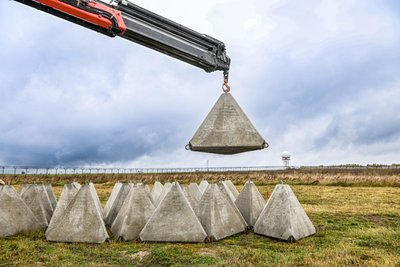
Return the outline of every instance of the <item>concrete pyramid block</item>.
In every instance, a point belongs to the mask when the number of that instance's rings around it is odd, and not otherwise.
[[[53,212],[56,208],[57,204],[56,196],[55,195],[51,184],[48,184],[44,185],[46,190],[49,197],[50,202],[53,209]]]
[[[246,182],[244,187],[237,198],[235,202],[236,205],[239,210],[249,226],[254,226],[259,216],[263,209],[266,204],[266,202],[259,192],[257,188],[253,182],[249,181]]]
[[[155,201],[153,202],[157,202],[158,199],[162,193],[163,189],[163,185],[160,182],[156,181],[153,186],[151,193],[152,199]]]
[[[203,195],[204,193],[207,188],[207,187],[209,184],[206,180],[202,180],[199,185],[199,190],[200,190]]]
[[[134,240],[139,239],[139,235],[142,230],[154,212],[155,208],[149,197],[147,189],[141,184],[137,184],[132,187],[126,199],[111,228],[113,235],[125,241]]]
[[[106,218],[105,219],[106,224],[110,226],[112,225],[120,210],[132,187],[132,184],[127,183],[123,183],[113,204]]]
[[[147,223],[141,232],[140,237],[142,241],[165,242],[204,242],[207,236],[194,211],[185,196],[178,182],[174,182],[172,186]]]
[[[21,197],[27,205],[32,211],[38,221],[43,225],[47,227],[51,219],[53,213],[53,209],[46,189],[43,184],[32,184],[22,193]]]
[[[117,196],[122,186],[122,183],[118,182],[114,185],[114,186],[112,190],[111,194],[107,201],[103,211],[105,219],[107,217]]]
[[[231,202],[233,203],[237,200],[236,199],[234,195],[230,189],[229,188],[226,182],[224,181],[220,181],[219,183],[218,181],[218,186],[220,190],[224,193],[226,197],[228,197]]]
[[[59,200],[48,227],[46,233],[48,232],[59,223],[68,205],[75,197],[81,186],[79,184],[74,183],[70,184],[65,184]]]
[[[102,216],[99,211],[90,185],[83,185],[73,199],[68,205],[64,212],[64,213],[58,224],[57,224],[46,232],[46,238],[48,241],[63,242],[69,242],[73,243],[77,242],[86,243],[103,243],[109,238]]]
[[[316,233],[315,228],[295,195],[288,184],[278,184],[275,188],[272,194],[254,226],[254,232],[257,234],[264,235],[273,238],[291,242],[310,236]]]
[[[73,184],[76,188],[80,189],[81,185],[77,182],[72,182],[72,186]]]
[[[137,183],[137,186],[142,187],[147,196],[154,206],[155,204],[155,202],[151,195],[151,193],[148,186],[146,185],[148,184],[141,183]]]
[[[27,188],[28,188],[33,184],[22,184],[19,190],[19,194],[21,195],[25,192]]]
[[[194,210],[195,210],[199,202],[192,194],[191,190],[190,190],[188,185],[184,185],[182,188],[183,192],[189,203],[193,209]]]
[[[89,184],[89,187],[94,199],[95,199],[96,207],[99,211],[103,218],[104,218],[104,212],[99,198],[95,187],[93,183],[91,181]]]
[[[218,100],[190,141],[188,147],[193,151],[221,154],[234,154],[248,151],[264,149],[266,145],[265,141],[258,132],[230,93],[223,93]]]
[[[196,200],[198,202],[199,202],[202,196],[202,194],[197,184],[195,183],[190,183],[188,187],[192,195]]]
[[[158,198],[155,202],[155,206],[157,207],[161,202],[165,196],[169,191],[172,186],[172,184],[170,183],[165,183],[163,187],[163,191],[162,192]]]
[[[237,189],[234,184],[233,184],[231,180],[228,180],[224,181],[224,182],[230,190],[232,193],[232,194],[235,198],[236,199],[239,195],[239,193]]]
[[[196,210],[196,213],[202,225],[207,233],[209,240],[219,240],[232,235],[245,231],[247,227],[247,224],[234,205],[215,184],[210,184],[207,188]]]
[[[7,185],[1,185],[0,188],[0,237],[11,236],[21,232],[26,232],[38,230],[46,226],[38,221],[34,215],[31,210],[21,198],[19,194],[15,190],[13,186]]]
[[[141,183],[144,188],[146,189],[147,193],[151,194],[149,193],[151,193],[150,189],[148,185],[144,183]]]

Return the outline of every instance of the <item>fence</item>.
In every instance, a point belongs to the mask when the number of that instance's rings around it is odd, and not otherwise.
[[[287,167],[281,166],[264,166],[242,167],[202,167],[180,168],[113,168],[91,167],[52,167],[18,166],[0,166],[0,173],[4,175],[6,174],[21,175],[27,175],[31,174],[38,175],[57,175],[80,174],[138,174],[142,173],[146,174],[173,173],[213,172],[242,172],[265,171],[271,171],[291,169],[345,169],[349,170],[366,169],[400,169],[400,165],[369,165],[365,166],[300,166],[302,167],[292,166]]]
[[[202,167],[194,168],[196,167],[188,168],[106,168],[82,167],[58,168],[23,166],[0,166],[0,170],[1,174],[26,175],[57,175],[80,174],[138,174],[142,173],[149,174],[153,173],[157,174],[162,173],[181,173],[204,172],[243,172],[260,171],[283,170],[287,169],[289,167],[277,166],[269,166],[247,167]],[[294,166],[289,168],[295,168]]]

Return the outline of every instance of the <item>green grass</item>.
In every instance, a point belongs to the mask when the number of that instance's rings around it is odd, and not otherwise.
[[[178,244],[133,242],[121,243],[114,240],[100,245],[50,243],[45,240],[43,231],[0,239],[0,266],[16,265],[57,266],[248,266],[400,266],[400,187],[364,187],[356,186],[348,187],[313,185],[293,185],[292,188],[316,227],[318,234],[292,244],[284,243],[251,233],[238,235],[217,242],[206,244]],[[105,202],[111,191],[113,185],[108,184],[95,184],[101,200]],[[267,190],[271,194],[274,185],[258,186],[261,193],[264,197]],[[57,185],[55,192],[58,196],[63,188]]]

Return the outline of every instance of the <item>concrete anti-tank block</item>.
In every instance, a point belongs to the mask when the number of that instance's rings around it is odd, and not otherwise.
[[[291,242],[310,236],[316,233],[315,228],[295,195],[289,185],[283,184],[279,184],[275,188],[271,196],[254,226],[254,232],[257,234],[264,235],[273,238]]]
[[[100,213],[93,195],[92,190],[90,185],[83,185],[73,199],[66,208],[62,217],[57,224],[46,232],[46,238],[48,241],[63,242],[75,243],[79,242],[84,243],[104,243],[109,237],[101,213]]]
[[[246,230],[247,226],[246,222],[240,214],[236,207],[219,188],[216,184],[210,184],[207,188],[196,210],[196,213],[210,240],[219,240],[242,232]]]
[[[65,184],[59,200],[48,227],[46,231],[46,233],[51,231],[51,229],[57,225],[60,221],[68,205],[75,197],[80,188],[80,184],[78,188],[77,183],[74,183],[70,184]]]
[[[259,192],[257,188],[253,182],[249,181],[246,182],[244,187],[237,198],[235,202],[236,205],[239,210],[249,226],[254,226],[259,216],[263,209],[266,204],[266,202]]]
[[[37,220],[31,210],[21,198],[19,194],[15,190],[13,186],[9,185],[1,185],[0,188],[0,237],[4,237],[11,236],[17,234],[21,232],[28,232],[38,230],[46,226]]]
[[[141,184],[135,184],[130,191],[113,224],[111,228],[114,236],[118,237],[125,241],[134,240],[139,239],[139,235],[142,230],[154,212],[155,208],[151,201],[147,191],[145,187]]]
[[[38,221],[47,227],[51,219],[53,212],[53,208],[45,186],[42,184],[32,184],[25,189],[21,195],[21,197],[27,205],[32,211]]]
[[[178,182],[171,185],[171,187],[143,229],[140,234],[140,238],[142,241],[165,242],[204,242],[207,236],[194,211],[185,196]]]

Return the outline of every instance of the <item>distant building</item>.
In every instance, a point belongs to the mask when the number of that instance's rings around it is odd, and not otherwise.
[[[289,152],[288,151],[284,151],[283,153],[282,151],[282,155],[281,158],[282,156],[283,165],[284,167],[288,167],[290,166],[289,161],[290,163],[291,156]]]

